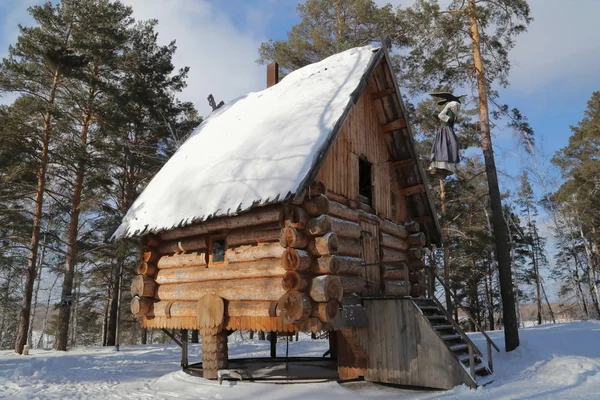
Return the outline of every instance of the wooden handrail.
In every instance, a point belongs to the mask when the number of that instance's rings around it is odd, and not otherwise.
[[[473,324],[477,327],[478,331],[482,333],[488,342],[494,347],[497,352],[500,352],[500,348],[496,345],[494,341],[489,337],[485,331],[470,314],[460,303],[451,291],[447,288],[443,282],[432,269],[431,273],[434,277],[451,296],[455,303],[455,305],[459,307],[466,315]],[[432,297],[435,298],[434,294]]]

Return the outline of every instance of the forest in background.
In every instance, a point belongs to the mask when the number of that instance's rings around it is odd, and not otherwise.
[[[185,86],[188,69],[173,66],[176,44],[158,45],[156,27],[159,21],[134,21],[131,8],[112,0],[64,0],[30,8],[35,25],[20,28],[19,36],[0,65],[0,95],[14,97],[12,104],[0,106],[0,348],[38,347],[41,332],[54,337],[53,347],[63,350],[75,345],[145,343],[149,338],[129,311],[129,283],[136,272],[140,244],[134,240],[111,242],[107,240],[141,190],[202,119],[191,104],[176,99]],[[597,286],[600,263],[597,226],[600,166],[600,92],[593,93],[582,121],[573,121],[568,146],[553,155],[541,154],[525,113],[502,102],[498,90],[509,85],[510,69],[509,52],[532,19],[526,0],[454,1],[446,11],[433,0],[418,0],[409,8],[378,7],[370,0],[309,0],[298,6],[300,23],[290,28],[287,39],[264,42],[258,50],[261,64],[278,61],[284,74],[343,50],[390,37],[395,71],[407,103],[424,169],[428,166],[430,148],[438,125],[436,103],[425,95],[434,90],[466,91],[475,99],[460,112],[457,132],[464,155],[456,176],[442,180],[429,176],[447,247],[432,252],[426,260],[452,290],[451,306],[458,320],[464,309],[485,329],[503,328],[503,307],[498,247],[499,235],[504,237],[515,304],[535,306],[534,319],[539,323],[560,317],[600,318],[600,306]],[[519,191],[498,191],[501,208],[495,208],[490,190],[489,158],[467,149],[486,148],[484,132],[510,129],[527,156],[521,167]],[[549,156],[563,178],[557,185],[548,181],[541,160]],[[481,67],[474,64],[472,26],[478,27]],[[489,108],[487,127],[481,113],[482,97]],[[162,334],[152,333],[150,340],[162,340]],[[532,316],[517,315],[517,324]],[[552,243],[554,254],[547,254],[548,243]],[[558,288],[558,294],[547,293],[550,287]]]

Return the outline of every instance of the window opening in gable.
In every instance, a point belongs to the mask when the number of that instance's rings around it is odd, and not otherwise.
[[[372,164],[363,157],[359,158],[359,201],[367,205],[372,206]]]

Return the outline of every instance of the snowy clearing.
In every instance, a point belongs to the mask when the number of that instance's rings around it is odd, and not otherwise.
[[[106,399],[244,399],[259,398],[263,400],[282,399],[422,399],[585,399],[600,398],[600,321],[551,324],[521,330],[522,345],[516,352],[495,354],[496,381],[487,387],[472,391],[464,386],[445,392],[405,390],[362,382],[341,385],[335,382],[285,385],[268,383],[224,382],[222,386],[215,382],[189,376],[179,370],[180,351],[176,345],[124,346],[120,352],[98,347],[79,348],[65,353],[51,351],[35,350],[28,356],[19,356],[10,351],[0,351],[0,398],[23,399],[101,398]],[[230,343],[230,358],[268,356],[268,342],[245,341]],[[290,355],[320,356],[327,347],[326,341],[307,341],[289,343]],[[200,361],[200,349],[195,344],[190,350],[190,362]],[[499,345],[503,344],[502,332],[496,331],[489,334]],[[472,338],[482,350],[485,344],[480,334],[472,334]],[[285,343],[278,343],[278,354],[285,354]]]

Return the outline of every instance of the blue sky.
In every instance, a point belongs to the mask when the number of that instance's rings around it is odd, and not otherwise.
[[[527,33],[521,36],[510,57],[512,64],[511,87],[501,90],[501,101],[517,107],[527,116],[536,132],[540,173],[551,191],[561,182],[556,170],[547,169],[549,159],[554,152],[567,144],[570,133],[569,126],[575,124],[582,118],[586,103],[593,91],[600,89],[600,32],[597,28],[597,17],[600,13],[600,0],[529,0],[534,20]],[[175,58],[177,66],[191,66],[188,86],[180,98],[192,101],[204,116],[209,113],[206,97],[212,92],[216,99],[228,101],[249,92],[264,89],[266,81],[266,68],[256,63],[258,45],[269,38],[283,39],[291,26],[299,21],[295,10],[298,0],[122,0],[134,7],[134,15],[139,19],[155,18],[159,20],[160,40],[166,43],[175,38],[179,48]],[[495,149],[498,166],[507,174],[500,177],[504,189],[516,190],[518,182],[515,178],[523,168],[532,164],[520,149],[511,130],[499,127],[494,130]],[[0,5],[0,56],[5,56],[8,45],[16,40],[17,23],[28,24],[32,23],[26,12],[27,6],[42,3],[38,0],[1,0]],[[392,5],[409,6],[413,0],[391,0]],[[548,233],[551,229],[547,221],[543,221]],[[381,6],[389,1],[375,0]],[[450,0],[439,0],[444,5]],[[543,191],[538,184],[538,195]]]

